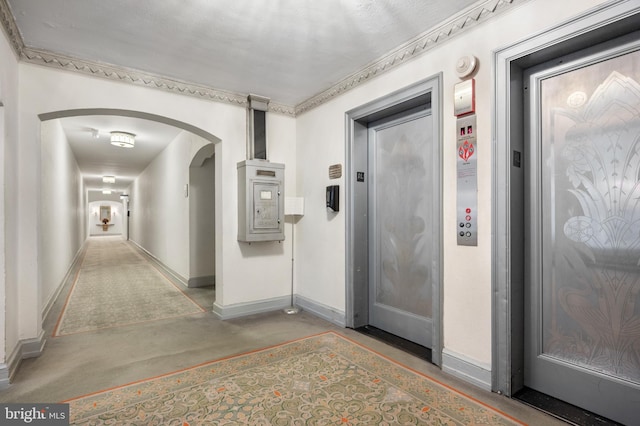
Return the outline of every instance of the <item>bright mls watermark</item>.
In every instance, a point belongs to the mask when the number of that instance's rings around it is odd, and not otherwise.
[[[46,426],[69,426],[69,404],[0,404],[0,425],[39,425]]]

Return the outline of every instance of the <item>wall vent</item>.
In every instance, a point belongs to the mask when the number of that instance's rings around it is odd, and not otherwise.
[[[340,164],[337,164],[329,166],[329,178],[332,179],[337,179],[342,177],[342,165]]]

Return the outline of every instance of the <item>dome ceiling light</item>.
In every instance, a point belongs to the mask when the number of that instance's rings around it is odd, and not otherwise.
[[[113,145],[125,148],[133,148],[135,144],[135,136],[137,135],[131,133],[119,131],[111,131],[110,143]]]

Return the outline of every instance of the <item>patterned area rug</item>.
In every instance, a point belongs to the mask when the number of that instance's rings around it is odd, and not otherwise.
[[[181,371],[66,401],[70,406],[71,425],[174,425],[183,426],[206,425],[431,425],[513,425],[522,423],[451,388],[399,364],[332,331],[277,346],[204,364]]]
[[[52,336],[65,335],[192,314],[203,312],[205,310],[188,297],[144,257],[135,247],[118,237],[100,237],[89,240],[85,256]]]

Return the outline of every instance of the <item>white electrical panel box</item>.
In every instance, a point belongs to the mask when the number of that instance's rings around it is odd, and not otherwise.
[[[238,180],[238,241],[245,242],[274,241],[281,241],[285,239],[284,234],[284,165],[261,160],[244,160],[237,164]]]

